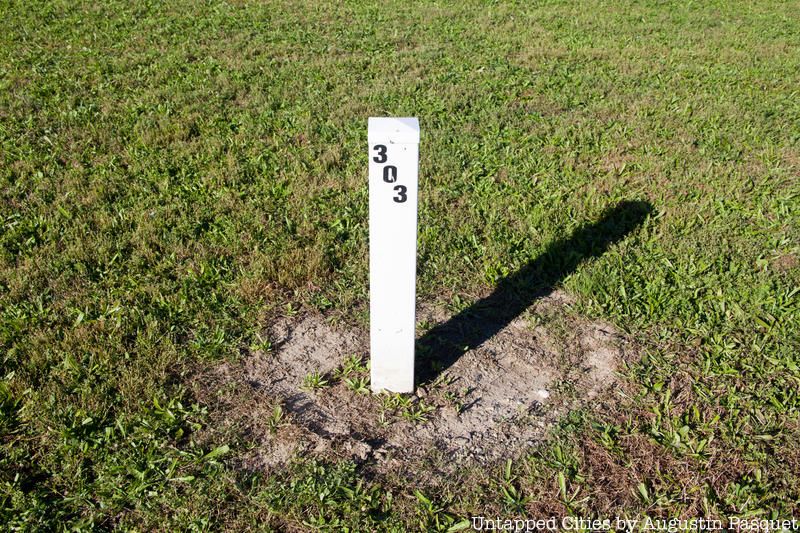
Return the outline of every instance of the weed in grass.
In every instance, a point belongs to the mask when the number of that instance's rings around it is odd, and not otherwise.
[[[512,513],[519,513],[524,511],[529,500],[523,495],[518,483],[518,479],[513,473],[513,463],[510,458],[506,462],[502,472],[502,478],[499,483],[499,488],[506,506]]]
[[[345,359],[341,367],[336,369],[334,372],[334,378],[338,380],[343,380],[354,374],[364,372],[368,370],[367,366],[364,362],[362,357],[356,354],[353,354]]]
[[[258,333],[255,333],[255,340],[251,343],[250,347],[251,351],[260,351],[268,353],[272,350],[272,343],[268,338],[262,337],[262,335]]]
[[[462,414],[465,408],[465,405],[463,400],[463,396],[453,391],[446,391],[443,395],[444,399],[448,404],[452,406],[455,411],[458,415]]]
[[[401,414],[402,417],[407,420],[414,423],[424,423],[428,421],[431,414],[436,410],[435,406],[427,404],[422,400],[420,400],[402,409]]]
[[[356,376],[352,377],[343,379],[345,384],[346,384],[347,388],[354,392],[361,394],[365,394],[369,393],[369,378],[365,376]]]
[[[271,414],[267,420],[267,426],[270,432],[275,435],[279,428],[286,424],[285,416],[285,412],[281,404],[276,404],[273,409]]]
[[[384,410],[395,411],[404,409],[408,409],[412,404],[414,398],[410,395],[398,393],[383,393],[380,397]]]
[[[329,381],[324,376],[324,375],[317,371],[313,371],[304,377],[303,384],[303,388],[310,391],[315,391],[324,388],[329,385]]]
[[[445,511],[447,506],[436,502],[418,490],[414,490],[414,495],[418,503],[417,512],[418,521],[417,526],[421,531],[444,532],[453,532],[466,530],[472,524],[467,520],[458,520],[457,517]]]
[[[439,374],[433,381],[430,385],[430,388],[433,390],[440,388],[447,387],[453,383],[455,378],[448,376],[444,374]]]
[[[384,393],[380,396],[381,406],[381,420],[387,424],[390,422],[386,415],[397,416],[414,423],[423,423],[428,421],[431,415],[436,409],[436,407],[427,403],[423,400],[412,395],[396,393]]]

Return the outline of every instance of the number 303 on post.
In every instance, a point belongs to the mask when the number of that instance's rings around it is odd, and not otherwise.
[[[392,165],[387,165],[383,167],[383,181],[387,183],[395,183],[397,180],[397,175],[398,171],[396,166]],[[375,163],[386,163],[388,159],[387,154],[387,147],[381,144],[377,144],[372,148],[379,154],[372,158]],[[404,185],[396,185],[392,188],[398,194],[392,199],[398,203],[402,203],[407,201],[407,187]]]

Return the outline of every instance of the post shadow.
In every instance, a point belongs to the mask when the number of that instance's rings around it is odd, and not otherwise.
[[[610,245],[620,240],[639,226],[654,209],[647,201],[624,201],[605,211],[598,221],[577,228],[570,237],[557,240],[550,244],[544,252],[517,271],[501,279],[494,291],[488,296],[478,301],[443,323],[434,327],[416,341],[416,385],[423,385],[432,381],[454,363],[465,351],[475,348],[495,335],[523,312],[536,300],[552,293],[556,285],[575,270],[584,260],[602,255]]]

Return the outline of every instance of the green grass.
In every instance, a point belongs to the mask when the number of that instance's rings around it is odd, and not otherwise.
[[[459,2],[322,5],[310,2],[1,2],[0,23],[0,521],[12,529],[220,529],[265,528],[447,529],[472,513],[614,515],[786,516],[800,507],[800,396],[800,2]],[[647,200],[655,210],[641,229],[562,281],[580,314],[610,321],[640,342],[643,358],[629,369],[623,404],[570,415],[547,446],[532,451],[529,459],[463,484],[426,487],[363,479],[353,465],[301,463],[287,473],[262,476],[239,471],[235,458],[248,442],[208,427],[209,412],[185,384],[187,372],[244,354],[251,347],[269,349],[262,327],[277,315],[325,311],[343,320],[367,321],[366,118],[371,115],[419,116],[422,127],[418,296],[458,310],[570,232],[623,200]]]

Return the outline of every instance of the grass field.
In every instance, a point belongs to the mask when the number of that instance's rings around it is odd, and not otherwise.
[[[490,516],[788,517],[800,507],[800,2],[730,2],[350,2],[53,2],[0,0],[0,521],[10,529],[247,529],[446,530],[474,514]],[[418,298],[459,311],[577,229],[623,201],[647,202],[653,210],[639,228],[559,281],[577,315],[609,322],[639,342],[642,359],[625,370],[623,394],[570,414],[530,456],[472,478],[419,487],[366,476],[352,463],[300,460],[286,472],[264,475],[235,467],[247,436],[211,427],[212,409],[193,395],[186,376],[264,346],[264,325],[290,313],[325,313],[331,320],[367,324],[367,116],[418,116],[422,127]]]

